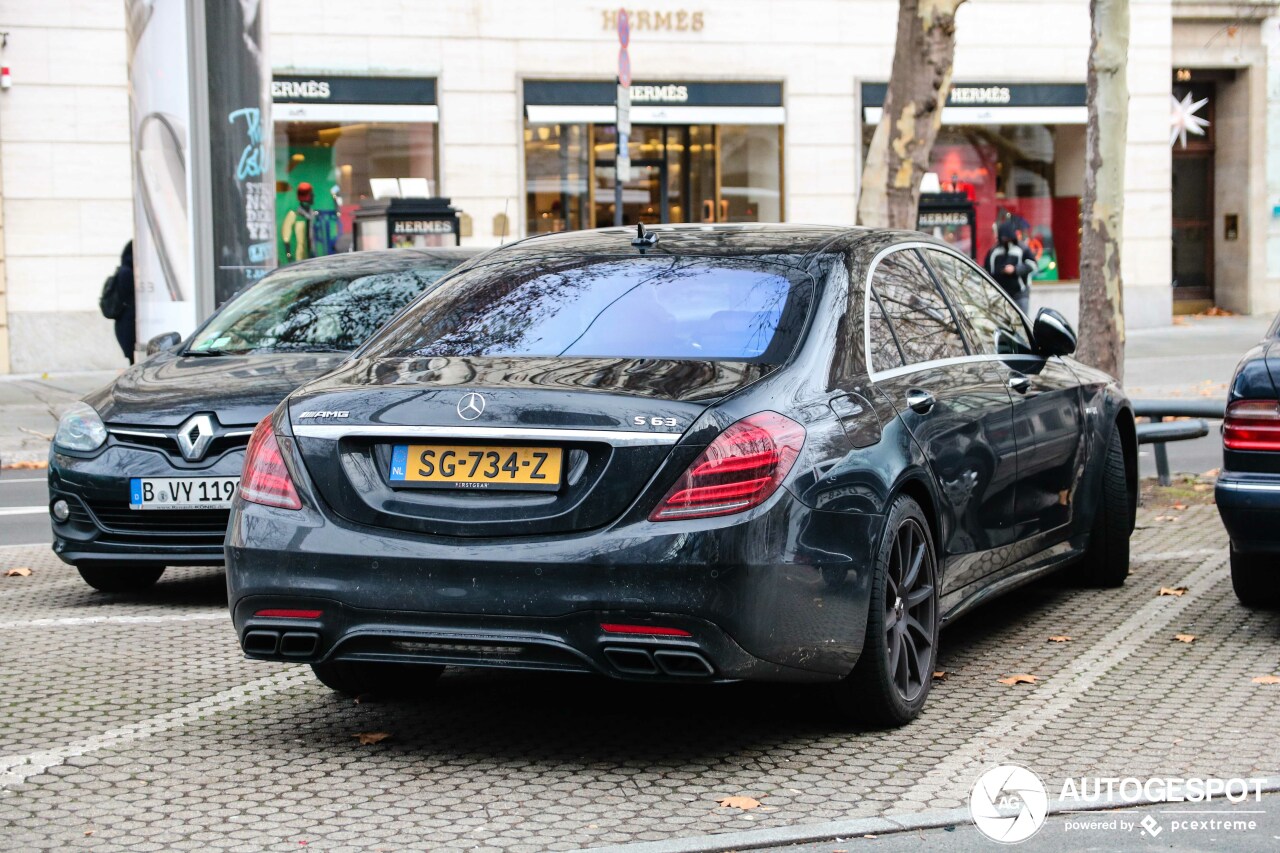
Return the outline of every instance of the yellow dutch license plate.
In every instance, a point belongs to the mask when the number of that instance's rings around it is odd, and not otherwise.
[[[393,446],[389,478],[391,482],[427,488],[521,490],[555,491],[560,488],[563,465],[563,449],[551,447],[532,447],[414,444]]]

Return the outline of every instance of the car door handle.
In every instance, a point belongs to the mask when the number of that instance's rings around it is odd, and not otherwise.
[[[1007,386],[1012,390],[1020,394],[1025,394],[1031,388],[1031,382],[1030,378],[1023,374],[1014,372],[1010,374],[1007,380]]]
[[[926,414],[934,407],[936,400],[932,394],[922,389],[909,389],[906,394],[906,401],[909,407],[914,411],[920,414]]]

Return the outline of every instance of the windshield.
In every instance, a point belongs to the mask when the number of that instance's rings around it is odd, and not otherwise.
[[[807,275],[759,260],[639,256],[588,259],[527,258],[475,268],[428,296],[369,344],[366,357],[464,356],[601,357],[652,358],[781,363],[793,349],[805,322],[811,286]]]
[[[265,350],[280,351],[347,351],[355,348],[429,286],[457,264],[439,262],[384,273],[337,276],[332,269],[282,270],[268,277],[231,302],[201,331],[186,352],[193,354],[242,353]]]

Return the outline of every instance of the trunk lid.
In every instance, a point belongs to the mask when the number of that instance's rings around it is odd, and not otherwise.
[[[706,408],[769,372],[770,366],[752,363],[610,358],[432,358],[357,360],[291,396],[289,417],[305,465],[323,501],[341,516],[357,523],[443,536],[496,537],[561,533],[599,528],[617,518],[647,486],[670,457],[673,467],[688,463],[698,448],[684,448],[672,458],[673,446]],[[539,452],[560,460],[557,482],[532,485],[527,481]],[[445,451],[454,451],[447,464],[459,478],[428,486],[395,476],[411,478],[442,462]]]

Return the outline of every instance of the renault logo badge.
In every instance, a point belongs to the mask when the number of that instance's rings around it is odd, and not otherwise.
[[[204,414],[198,414],[189,418],[178,427],[176,438],[181,454],[186,461],[193,462],[201,460],[214,436],[214,426],[211,416]]]
[[[464,420],[474,420],[483,414],[486,404],[485,398],[479,393],[472,392],[463,397],[457,405],[457,412],[460,418]]]

